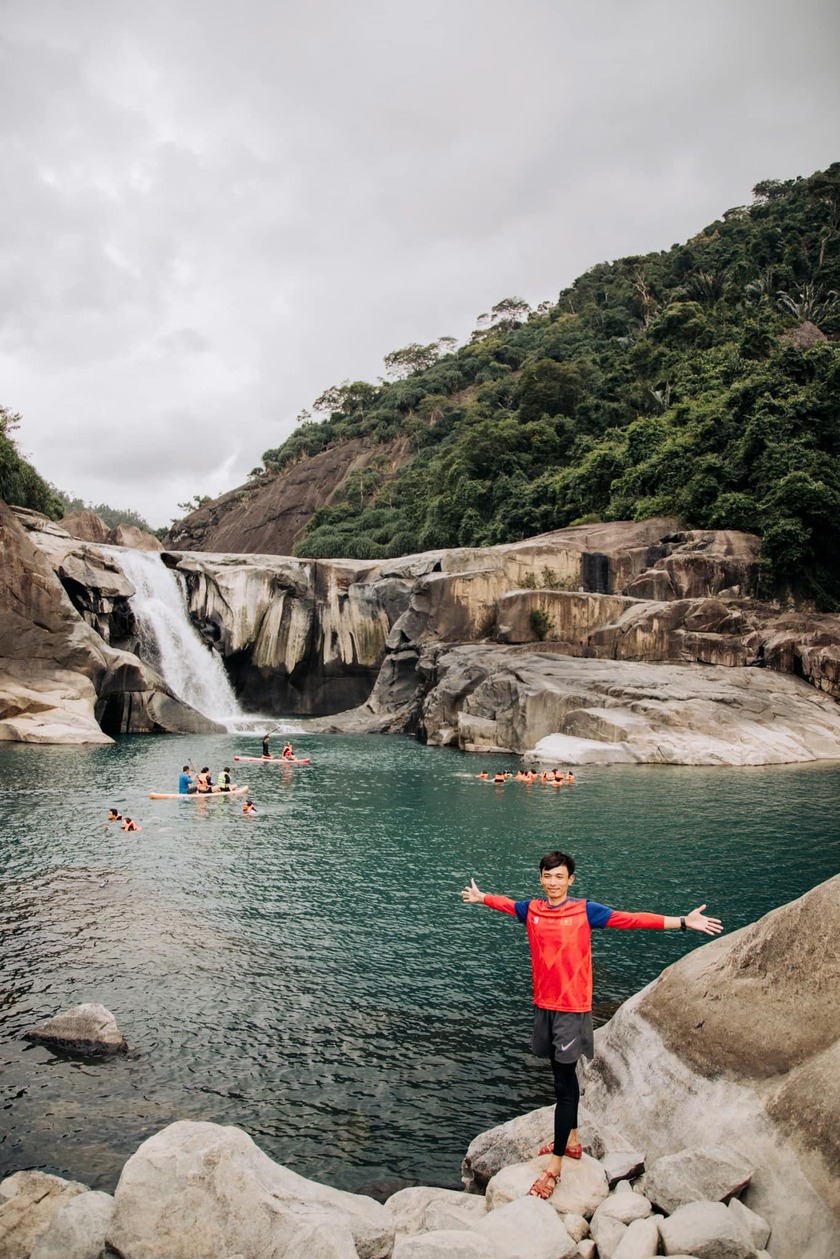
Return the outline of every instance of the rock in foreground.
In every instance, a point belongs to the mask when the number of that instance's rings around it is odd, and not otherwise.
[[[360,1259],[384,1259],[391,1254],[394,1238],[393,1218],[388,1210],[371,1199],[316,1184],[275,1163],[241,1129],[181,1120],[146,1140],[125,1165],[115,1193],[116,1206],[107,1242],[128,1259],[193,1259],[197,1256],[242,1256],[251,1259],[281,1259],[282,1255],[313,1259],[344,1259],[357,1253]]]

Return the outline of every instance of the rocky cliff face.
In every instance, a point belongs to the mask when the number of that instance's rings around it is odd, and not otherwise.
[[[267,472],[261,477],[214,500],[173,525],[166,543],[174,549],[196,551],[289,556],[313,513],[339,496],[348,475],[376,460],[385,459],[393,471],[408,461],[408,444],[405,438],[383,446],[358,437],[303,460],[277,473]]]
[[[840,972],[837,950],[825,944],[840,932],[840,875],[752,925],[694,950],[621,1008],[598,1036],[597,1055],[587,1077],[584,1104],[598,1119],[617,1128],[652,1161],[667,1151],[697,1145],[730,1145],[756,1168],[745,1203],[773,1223],[771,1253],[833,1259],[840,1230],[840,1049]]]
[[[34,535],[43,545],[35,546],[14,512],[0,502],[0,739],[28,742],[69,743],[110,742],[109,734],[160,730],[202,732],[217,728],[176,698],[156,674],[133,654],[111,646],[107,638],[114,610],[132,591],[119,570],[40,516],[22,512],[18,515],[40,528]],[[87,613],[82,616],[67,591],[72,590]]]
[[[679,530],[672,519],[580,526],[501,547],[430,552],[390,561],[310,561],[274,556],[168,551],[161,559],[185,578],[191,620],[222,658],[245,710],[327,718],[330,729],[401,731],[467,750],[530,751],[543,760],[674,760],[680,763],[763,763],[839,756],[836,700],[840,695],[840,619],[785,613],[752,597],[759,541],[751,535]],[[120,570],[118,552],[76,540],[44,519],[20,514],[80,618],[108,644],[124,652],[137,650],[129,599],[133,589]],[[108,729],[121,729],[125,713],[110,717]],[[811,684],[778,678],[790,673]]]

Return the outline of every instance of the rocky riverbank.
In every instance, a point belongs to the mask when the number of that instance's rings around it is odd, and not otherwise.
[[[405,1187],[381,1202],[309,1181],[270,1160],[242,1129],[178,1120],[151,1137],[127,1160],[113,1196],[34,1171],[21,1171],[0,1183],[0,1259],[194,1259],[206,1256],[251,1259],[646,1259],[659,1254],[707,1259],[835,1259],[840,1224],[837,1170],[840,1145],[840,1012],[838,952],[824,946],[840,932],[840,875],[751,925],[691,951],[624,1006],[597,1035],[596,1058],[584,1077],[583,1159],[565,1160],[561,1182],[547,1203],[526,1196],[546,1158],[536,1153],[552,1134],[552,1107],[541,1108],[476,1136],[463,1160],[464,1193],[432,1187]],[[113,1033],[101,1008],[89,1007],[85,1014]],[[37,1035],[66,1035],[64,1026],[41,1027]]]

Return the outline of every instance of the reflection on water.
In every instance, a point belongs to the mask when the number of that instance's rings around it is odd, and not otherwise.
[[[578,893],[626,908],[682,912],[703,901],[735,929],[840,869],[833,819],[840,803],[838,766],[761,770],[581,769],[575,787],[559,789],[477,782],[478,761],[402,739],[317,737],[295,734],[296,751],[313,759],[311,767],[243,766],[260,813],[243,818],[240,801],[149,801],[148,790],[173,790],[182,763],[231,764],[234,754],[259,754],[259,738],[232,734],[203,738],[134,738],[106,748],[0,747],[0,975],[0,1174],[35,1166],[112,1190],[123,1162],[143,1139],[178,1117],[241,1124],[270,1156],[308,1176],[350,1189],[393,1177],[457,1185],[461,1156],[475,1133],[551,1098],[548,1072],[531,1056],[529,967],[524,933],[510,918],[460,903],[459,890],[473,873],[483,888],[523,896],[538,892],[535,865],[547,847],[569,847],[579,861]],[[596,1001],[605,1013],[699,941],[676,934],[604,932],[596,940]],[[76,1062],[19,1039],[31,1024],[81,1001],[99,1001],[113,1011],[132,1049],[127,1056],[103,1062]],[[141,821],[137,835],[104,823],[112,803]]]

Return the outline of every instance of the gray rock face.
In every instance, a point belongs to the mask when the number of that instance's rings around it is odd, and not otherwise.
[[[652,1259],[658,1253],[660,1240],[658,1226],[658,1222],[662,1217],[657,1216],[634,1220],[628,1225],[627,1230],[615,1249],[613,1259]]]
[[[400,1190],[389,1198],[385,1204],[393,1216],[397,1236],[406,1236],[425,1231],[436,1231],[464,1226],[467,1217],[473,1225],[487,1213],[486,1201],[482,1196],[428,1186],[416,1186]],[[459,1218],[458,1224],[451,1222],[456,1212]]]
[[[384,562],[342,560],[308,561],[273,555],[166,552],[163,559],[187,579],[190,619],[222,657],[245,709],[330,718],[319,729],[420,732],[436,744],[456,743],[465,750],[534,751],[548,761],[755,764],[837,757],[839,744],[836,707],[812,696],[815,689],[840,699],[840,618],[785,614],[748,598],[757,557],[757,538],[729,532],[679,532],[671,519],[570,528],[505,546],[432,552]],[[93,685],[96,718],[108,732],[137,732],[161,725],[194,732],[200,719],[159,700],[166,688],[134,655],[127,583],[112,552],[72,536],[34,513],[18,512],[79,616],[123,657],[102,659],[102,645],[87,644],[98,658],[74,703],[80,712],[89,710]],[[43,707],[43,687],[10,679],[11,715]],[[775,686],[770,672],[799,673],[813,688]],[[132,546],[159,546],[136,531],[107,537]],[[31,674],[33,651],[27,642],[10,657]],[[7,737],[27,737],[19,721],[7,728]],[[19,573],[9,589],[29,590]],[[53,738],[57,732],[44,722],[40,737]],[[62,657],[54,665],[85,672]]]
[[[393,1259],[498,1259],[497,1250],[490,1240],[472,1233],[456,1230],[442,1230],[400,1238],[393,1249]]]
[[[771,1225],[773,1253],[834,1259],[840,1226],[840,1187],[836,1174],[840,1153],[840,959],[824,942],[840,934],[840,875],[748,927],[693,951],[624,1005],[597,1037],[597,1051],[586,1085],[586,1106],[597,1118],[619,1125],[629,1140],[646,1143],[649,1168],[662,1157],[691,1145],[730,1147],[756,1169],[745,1195],[745,1204]],[[654,1195],[648,1171],[645,1192],[659,1202],[661,1190]],[[698,1253],[680,1242],[678,1249]]]
[[[39,1241],[46,1234],[58,1212],[72,1200],[90,1192],[87,1186],[37,1171],[23,1171],[15,1174],[0,1182],[0,1259],[26,1259]]]
[[[666,1255],[690,1254],[699,1259],[753,1259],[756,1250],[747,1231],[722,1203],[714,1202],[695,1202],[681,1207],[660,1224],[660,1231]],[[781,1254],[810,1253],[806,1250],[780,1252]]]
[[[35,1026],[24,1034],[25,1039],[85,1055],[118,1053],[126,1051],[127,1045],[112,1013],[103,1006],[95,1003],[84,1003],[67,1010]]]
[[[125,1164],[115,1194],[115,1209],[107,1241],[117,1251],[134,1259],[193,1259],[197,1255],[241,1254],[248,1259],[280,1259],[291,1254],[330,1257],[349,1255],[348,1236],[360,1259],[387,1259],[395,1240],[393,1218],[388,1210],[371,1199],[316,1184],[272,1162],[241,1129],[180,1120],[145,1141]]]
[[[554,1105],[532,1111],[501,1124],[480,1134],[471,1142],[462,1164],[462,1179],[469,1192],[482,1192],[492,1177],[503,1168],[513,1163],[521,1163],[533,1158],[541,1147],[553,1138]]]
[[[577,1250],[575,1241],[570,1237],[557,1213],[548,1203],[533,1197],[524,1197],[491,1211],[475,1227],[475,1233],[490,1240],[498,1259],[574,1259]]]
[[[93,542],[105,542],[108,536],[108,527],[97,513],[89,509],[85,509],[68,514],[60,520],[59,525],[65,532],[75,539]]]
[[[134,656],[111,647],[97,631],[103,627],[99,594],[88,597],[90,624],[71,602],[57,571],[67,561],[66,585],[91,576],[84,543],[78,543],[43,517],[31,522],[44,549],[35,546],[16,517],[33,517],[33,513],[14,513],[0,502],[0,739],[49,743],[110,743],[103,724],[118,733],[166,730],[211,732],[219,728],[173,696],[156,673]],[[125,589],[125,578],[110,564],[99,563],[104,598],[114,598]],[[70,557],[76,547],[83,548],[78,557]]]
[[[601,660],[582,661],[563,656],[476,644],[438,653],[433,664],[434,683],[423,702],[423,725],[430,744],[455,743],[467,751],[503,750],[527,753],[530,760],[554,765],[585,763],[768,764],[836,757],[840,748],[840,708],[798,680],[765,671],[644,664]]]
[[[733,1196],[741,1193],[750,1182],[754,1169],[751,1163],[735,1150],[718,1147],[698,1147],[683,1150],[656,1160],[648,1169],[645,1184],[646,1196],[666,1213],[671,1215],[679,1206],[702,1200],[727,1202]]]
[[[608,1188],[604,1171],[600,1164],[585,1154],[581,1160],[564,1159],[562,1177],[548,1201],[549,1205],[560,1214],[570,1213],[580,1215],[587,1219],[592,1217],[598,1206],[608,1196]],[[486,1193],[488,1209],[492,1212],[508,1203],[527,1196],[530,1188],[547,1163],[547,1156],[524,1163],[504,1166],[488,1183]]]
[[[627,1225],[610,1215],[600,1215],[596,1212],[593,1216],[590,1225],[591,1235],[597,1246],[599,1259],[612,1259],[619,1245],[627,1232]]]
[[[114,1200],[109,1194],[95,1191],[75,1196],[56,1212],[46,1230],[38,1238],[28,1259],[101,1259],[105,1252],[105,1239],[114,1208]]]
[[[652,1213],[651,1203],[647,1196],[636,1193],[619,1192],[610,1196],[604,1200],[596,1210],[595,1215],[599,1218],[610,1216],[628,1225],[635,1220],[649,1217]]]

